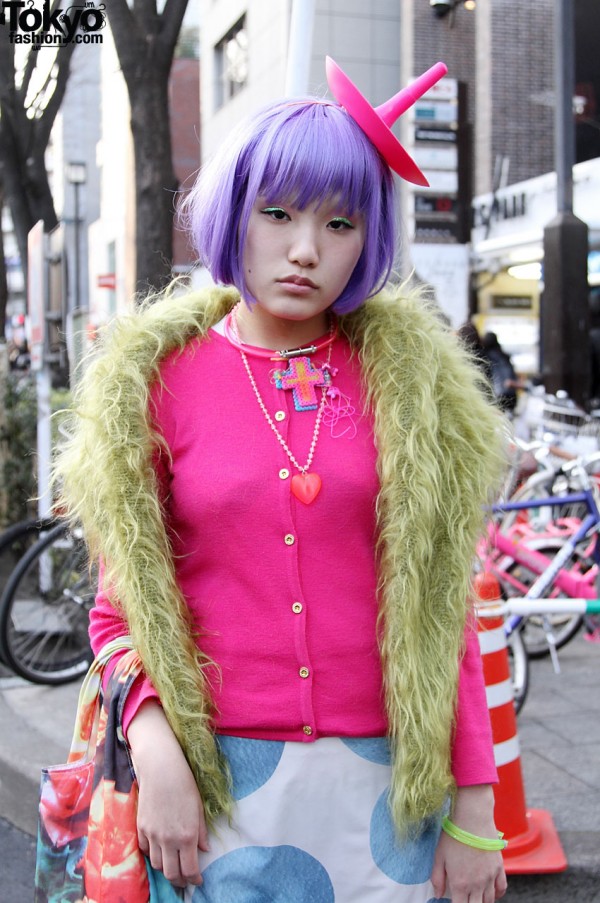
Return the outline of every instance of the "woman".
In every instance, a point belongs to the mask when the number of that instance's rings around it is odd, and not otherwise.
[[[185,206],[199,255],[220,287],[182,298],[165,298],[117,325],[81,383],[78,426],[58,465],[70,511],[83,522],[92,549],[107,565],[90,623],[93,648],[129,631],[144,663],[145,676],[134,685],[125,705],[123,725],[139,782],[138,836],[150,864],[191,899],[214,901],[396,901],[421,903],[446,894],[456,903],[490,903],[504,893],[505,881],[494,822],[491,784],[496,778],[477,643],[469,611],[469,574],[484,501],[498,479],[502,457],[498,420],[480,393],[475,369],[432,313],[397,289],[382,290],[393,265],[395,192],[391,169],[422,184],[423,176],[387,127],[391,110],[374,111],[330,60],[330,86],[342,105],[309,98],[272,104],[237,132],[201,175]],[[419,94],[394,98],[396,115]],[[448,805],[458,832],[441,816]]]

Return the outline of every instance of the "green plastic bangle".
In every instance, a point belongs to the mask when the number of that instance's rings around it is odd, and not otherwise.
[[[494,839],[484,838],[465,831],[457,826],[446,816],[444,816],[441,823],[442,830],[455,840],[474,848],[486,851],[500,851],[506,848],[508,842],[503,839],[503,834],[498,831],[498,839]]]

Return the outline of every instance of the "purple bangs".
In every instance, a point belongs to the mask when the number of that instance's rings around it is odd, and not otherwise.
[[[264,195],[268,203],[290,204],[301,209],[333,198],[350,215],[363,214],[365,225],[365,241],[362,253],[345,289],[332,306],[337,313],[350,312],[383,287],[393,266],[396,247],[396,195],[391,172],[362,130],[340,106],[308,99],[278,103],[269,106],[235,132],[217,155],[203,170],[183,205],[182,211],[200,260],[208,269],[216,282],[235,285],[246,300],[254,301],[245,283],[243,268],[243,254],[249,218],[257,196]]]

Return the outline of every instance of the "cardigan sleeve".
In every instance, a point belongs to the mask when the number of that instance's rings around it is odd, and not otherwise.
[[[109,590],[105,584],[105,570],[103,562],[100,562],[99,575],[99,586],[95,601],[95,605],[90,614],[89,635],[93,652],[96,656],[106,643],[128,633],[128,626],[123,616],[113,604]],[[134,682],[127,696],[123,712],[122,726],[125,737],[130,723],[142,704],[149,699],[158,699],[158,694],[148,678],[141,673]],[[112,656],[103,676],[103,685],[106,686],[117,663],[126,652],[119,652]]]
[[[452,772],[458,787],[479,784],[496,783],[498,779],[494,758],[492,734],[483,676],[483,672],[475,619],[470,617],[465,634],[465,647],[460,667],[455,729],[452,747]]]

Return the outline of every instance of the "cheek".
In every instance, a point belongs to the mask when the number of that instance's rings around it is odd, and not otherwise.
[[[351,253],[348,254],[347,263],[348,277],[352,274],[361,256],[364,245],[364,240],[358,239]]]

